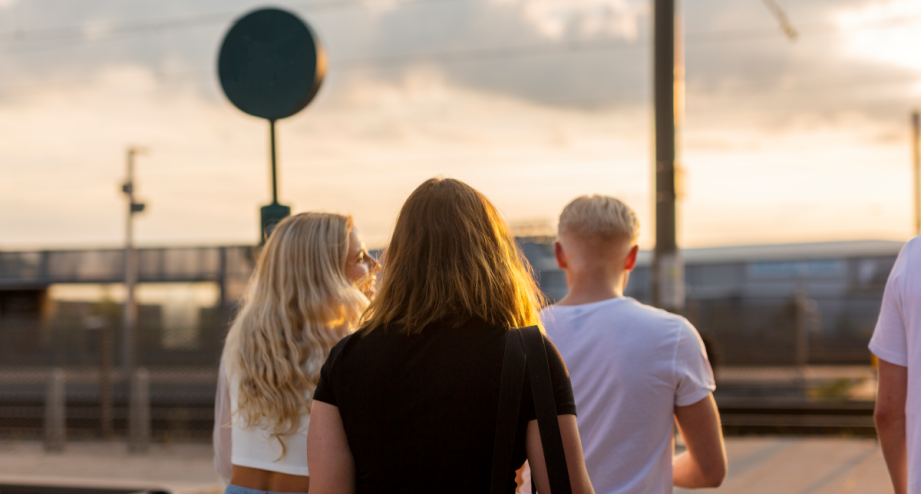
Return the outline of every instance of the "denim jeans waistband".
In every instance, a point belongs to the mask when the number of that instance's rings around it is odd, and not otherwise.
[[[228,484],[225,490],[225,494],[308,494],[306,493],[278,493],[270,491],[264,491],[252,489],[231,484]]]

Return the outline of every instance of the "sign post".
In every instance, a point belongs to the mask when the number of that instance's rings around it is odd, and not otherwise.
[[[278,203],[275,121],[297,114],[310,103],[318,91],[325,75],[326,67],[325,51],[308,25],[293,13],[275,8],[265,8],[248,13],[234,23],[223,41],[218,58],[218,74],[224,94],[237,108],[248,114],[268,120],[270,129],[270,152],[272,203],[261,208],[261,242],[265,242],[275,225],[290,214],[290,207]]]

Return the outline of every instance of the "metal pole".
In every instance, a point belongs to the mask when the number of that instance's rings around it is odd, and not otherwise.
[[[912,139],[913,157],[914,179],[914,209],[915,235],[921,234],[921,115],[917,110],[912,113],[911,119],[912,123]]]
[[[137,318],[135,299],[135,288],[137,277],[136,251],[133,244],[133,222],[135,198],[134,193],[134,159],[137,152],[136,148],[129,148],[127,152],[127,180],[123,187],[128,199],[128,208],[126,218],[126,234],[124,258],[125,264],[125,294],[122,327],[122,374],[126,383],[130,383],[134,365],[134,336]]]
[[[272,204],[278,204],[277,183],[276,149],[275,120],[269,120],[270,126],[270,141],[271,163],[272,198]]]
[[[675,173],[677,153],[676,138],[676,67],[675,0],[654,0],[654,64],[655,166],[656,242],[654,254],[652,284],[654,305],[671,311],[682,311],[684,306],[684,286],[683,265],[677,245],[676,234],[676,192]]]
[[[276,143],[275,128],[275,120],[269,120],[270,126],[270,146],[271,168],[272,203],[261,208],[260,213],[261,226],[260,237],[260,245],[265,242],[276,224],[285,218],[290,215],[290,207],[281,205],[278,202],[277,173]]]
[[[134,160],[137,155],[143,153],[143,149],[132,147],[127,151],[127,180],[123,187],[123,192],[127,195],[128,203],[126,226],[125,263],[125,286],[126,290],[123,314],[122,358],[123,372],[123,377],[129,390],[129,399],[132,403],[129,407],[129,449],[133,449],[132,442],[135,435],[135,431],[142,418],[135,415],[134,398],[139,392],[136,388],[137,380],[133,378],[135,365],[135,353],[136,349],[135,336],[137,321],[137,307],[135,299],[135,287],[138,276],[138,266],[137,253],[133,243],[133,218],[135,213],[139,213],[145,209],[145,204],[136,202],[134,192]]]

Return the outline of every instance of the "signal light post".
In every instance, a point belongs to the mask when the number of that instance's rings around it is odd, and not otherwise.
[[[146,152],[143,148],[129,147],[127,154],[127,179],[121,188],[128,200],[128,207],[126,225],[126,240],[124,252],[125,282],[125,293],[122,330],[122,364],[124,380],[129,390],[129,451],[138,452],[146,451],[147,444],[143,439],[143,435],[136,432],[144,430],[143,410],[139,410],[137,406],[139,393],[144,390],[137,389],[137,379],[134,378],[137,317],[137,306],[135,300],[135,287],[138,276],[137,252],[133,240],[133,223],[134,215],[145,210],[146,204],[135,201],[134,174],[135,157]]]
[[[134,167],[135,157],[139,154],[143,154],[145,150],[135,147],[130,147],[127,152],[127,179],[121,188],[128,200],[128,206],[126,224],[126,237],[124,253],[125,279],[125,293],[122,330],[122,365],[125,379],[130,381],[130,376],[133,371],[135,351],[134,339],[137,320],[137,309],[135,301],[135,287],[138,275],[137,254],[133,240],[133,223],[134,215],[145,210],[146,204],[136,202],[134,192]]]

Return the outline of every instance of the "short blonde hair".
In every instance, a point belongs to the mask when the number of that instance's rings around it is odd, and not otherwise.
[[[627,241],[635,243],[639,235],[639,223],[636,213],[623,202],[613,197],[601,195],[583,195],[573,200],[565,207],[560,216],[558,229],[559,235],[568,232],[583,236],[594,236],[606,241]]]

